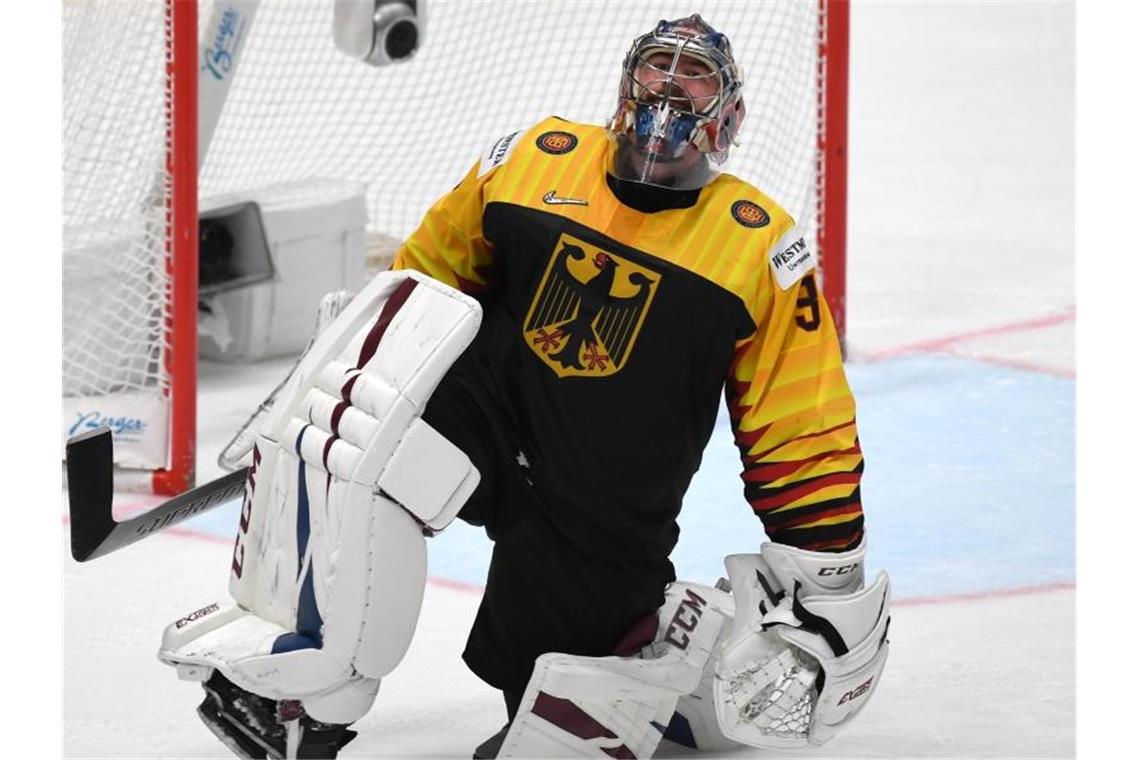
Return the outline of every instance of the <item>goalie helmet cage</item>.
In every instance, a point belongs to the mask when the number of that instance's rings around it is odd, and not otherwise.
[[[553,114],[575,121],[604,124],[615,105],[621,59],[631,40],[659,20],[692,14],[692,4],[676,0],[497,2],[430,1],[419,5],[425,22],[421,48],[409,62],[379,68],[348,58],[332,42],[333,0],[228,3],[257,13],[248,22],[230,23],[206,0],[125,3],[112,0],[64,0],[64,377],[65,433],[78,433],[100,421],[115,428],[117,462],[147,474],[115,485],[175,494],[193,483],[197,360],[197,211],[200,198],[229,197],[272,186],[303,200],[342,193],[347,184],[365,191],[371,241],[402,239],[413,230],[426,209],[459,179],[491,140]],[[743,72],[748,117],[725,169],[753,183],[784,206],[819,244],[821,285],[842,337],[846,324],[845,270],[848,1],[744,2],[701,2],[701,16],[730,37]],[[240,36],[242,52],[222,108],[203,156],[199,156],[198,79],[223,64]],[[223,18],[223,34],[206,28],[212,14]]]

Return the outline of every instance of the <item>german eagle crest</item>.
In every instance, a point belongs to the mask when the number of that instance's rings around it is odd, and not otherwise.
[[[564,234],[559,240],[525,319],[523,332],[526,343],[559,377],[613,375],[623,367],[633,348],[662,275],[625,258]]]

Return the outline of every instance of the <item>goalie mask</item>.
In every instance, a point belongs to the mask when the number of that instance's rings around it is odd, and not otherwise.
[[[718,172],[712,167],[724,163],[745,114],[741,92],[742,80],[727,37],[707,24],[698,14],[672,21],[660,20],[654,30],[635,39],[624,60],[617,107],[607,131],[612,141],[606,170],[616,178],[680,190],[699,189],[714,179]]]

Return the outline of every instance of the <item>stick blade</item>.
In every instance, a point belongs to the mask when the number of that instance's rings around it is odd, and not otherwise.
[[[66,454],[72,557],[80,562],[87,561],[115,528],[112,513],[113,485],[112,432],[104,426],[69,439],[66,445]]]

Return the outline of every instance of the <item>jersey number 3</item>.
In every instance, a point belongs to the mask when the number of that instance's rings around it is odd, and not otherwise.
[[[821,319],[818,292],[814,277],[809,274],[801,280],[800,291],[796,302],[797,312],[795,318],[796,324],[802,329],[809,332],[817,330],[821,323]]]

